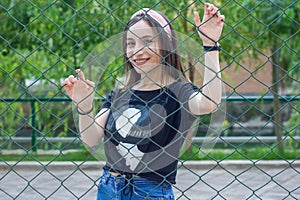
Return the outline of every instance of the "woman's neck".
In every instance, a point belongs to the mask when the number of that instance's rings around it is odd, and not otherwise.
[[[149,90],[153,90],[161,88],[166,86],[175,81],[175,79],[170,76],[165,74],[166,73],[158,72],[160,73],[154,72],[156,73],[149,73],[146,75],[142,76],[140,80],[133,88],[134,89]]]

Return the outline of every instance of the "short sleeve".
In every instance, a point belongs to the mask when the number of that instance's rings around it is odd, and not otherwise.
[[[175,94],[178,100],[178,101],[186,112],[186,113],[190,114],[192,113],[189,108],[189,103],[188,105],[191,95],[195,93],[200,93],[201,91],[199,88],[192,83],[190,82],[176,82],[178,83],[173,84],[171,89]]]
[[[176,95],[181,102],[182,103],[186,103],[188,101],[192,94],[201,92],[201,90],[196,86],[193,83],[189,82],[176,82],[171,89]]]
[[[188,99],[193,93],[197,92],[196,93],[202,92],[201,91],[197,86],[196,87],[193,83],[189,82],[185,84],[182,89],[183,89],[184,92],[182,92],[186,94],[184,95],[187,95]]]
[[[104,108],[106,108],[110,109],[111,107],[113,95],[114,92],[112,91],[109,93],[108,94],[105,98],[104,102],[103,102],[102,107],[101,105],[99,111]]]

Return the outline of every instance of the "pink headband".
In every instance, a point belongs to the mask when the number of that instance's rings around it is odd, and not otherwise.
[[[168,22],[157,12],[148,8],[142,8],[142,9],[138,11],[132,15],[131,19],[136,16],[139,15],[147,14],[149,15],[156,21],[160,24],[169,35],[170,39],[171,37],[171,29]]]

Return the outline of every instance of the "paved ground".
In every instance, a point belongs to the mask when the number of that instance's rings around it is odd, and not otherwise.
[[[181,200],[186,199],[198,200],[207,199],[231,199],[235,200],[248,199],[268,199],[272,200],[283,199],[300,199],[300,161],[291,161],[291,163],[284,161],[259,162],[254,165],[249,161],[222,161],[218,166],[216,162],[187,162],[178,170],[178,184],[173,187],[177,198]],[[61,162],[59,163],[47,163],[27,162],[15,164],[2,162],[0,165],[0,200],[7,200],[15,199],[26,200],[37,200],[41,199],[62,200],[71,200],[76,199],[93,200],[96,196],[97,185],[103,163],[96,162],[82,163]]]

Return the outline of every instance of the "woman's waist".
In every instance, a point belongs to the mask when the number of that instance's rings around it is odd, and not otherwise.
[[[141,178],[141,177],[133,173],[121,173],[112,171],[108,171],[108,173],[115,177],[131,178]]]
[[[105,173],[115,178],[126,179],[135,179],[136,181],[140,181],[144,182],[146,180],[145,179],[149,181],[153,181],[153,183],[161,183],[165,182],[173,184],[175,184],[176,173],[177,169],[169,170],[163,172],[159,171],[139,171],[141,172],[125,171],[119,170],[114,168],[107,163],[103,168],[104,172]]]

